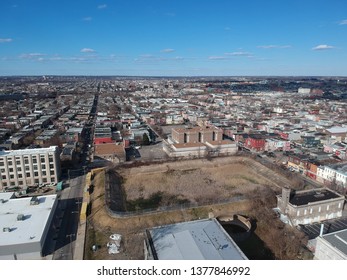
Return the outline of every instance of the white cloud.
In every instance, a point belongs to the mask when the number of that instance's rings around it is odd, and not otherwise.
[[[254,56],[250,53],[248,52],[244,52],[241,51],[237,52],[225,53],[225,55],[232,56],[242,56],[250,57]]]
[[[209,56],[208,59],[211,60],[226,60],[231,59],[229,57],[225,56]]]
[[[323,50],[327,50],[336,48],[333,46],[331,46],[324,44],[321,45],[317,45],[317,46],[312,48],[312,50],[316,51]]]
[[[11,38],[0,38],[0,43],[8,43],[13,41],[13,39]]]
[[[20,58],[25,59],[38,59],[44,56],[46,56],[46,54],[38,53],[28,53],[24,54],[22,54],[18,57]]]
[[[107,4],[101,4],[100,6],[99,4],[97,8],[99,9],[103,9],[107,8]]]
[[[339,24],[340,25],[347,25],[347,18],[346,20],[342,20]]]
[[[92,53],[97,52],[93,49],[89,48],[84,48],[80,50],[80,52],[85,53]]]
[[[169,49],[164,49],[159,52],[166,53],[171,53],[175,51],[176,50],[172,49],[168,48]]]
[[[260,46],[257,46],[257,48],[268,49],[282,49],[291,48],[291,46],[289,45],[264,45]]]

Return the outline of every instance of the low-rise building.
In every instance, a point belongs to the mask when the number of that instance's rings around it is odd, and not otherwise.
[[[327,188],[319,188],[310,190],[296,191],[292,191],[288,188],[282,188],[282,194],[277,196],[277,205],[279,212],[283,215],[287,216],[291,225],[296,226],[300,224],[309,224],[335,218],[341,217],[345,201],[345,197]]]
[[[340,231],[322,235],[316,238],[316,246],[315,250],[314,259],[319,260],[347,260],[347,229]]]
[[[234,241],[223,228],[216,219],[205,219],[201,220],[180,223],[162,226],[146,230],[145,248],[145,259],[150,260],[246,260],[248,259]]]
[[[126,156],[125,149],[123,144],[110,143],[106,143],[104,144],[98,144],[94,145],[95,149],[94,154],[94,161],[98,160],[105,160],[109,161],[113,163],[118,163],[123,162],[126,160]]]
[[[58,202],[57,195],[49,195],[36,197],[14,198],[14,193],[7,192],[5,193],[0,193],[0,259],[5,260],[38,260],[43,258],[43,251],[46,241],[47,236]]]

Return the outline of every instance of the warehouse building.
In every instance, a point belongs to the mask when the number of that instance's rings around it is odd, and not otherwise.
[[[194,221],[179,223],[154,228],[146,230],[145,249],[145,259],[152,260],[247,260],[247,258],[234,241],[223,228],[216,219],[204,219]]]
[[[43,250],[47,236],[58,202],[57,195],[51,195],[34,197],[16,198],[14,197],[14,193],[6,192],[4,193],[0,193],[0,260],[37,260],[42,259]]]

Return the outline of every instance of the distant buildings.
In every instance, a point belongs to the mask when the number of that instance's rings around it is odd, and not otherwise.
[[[60,174],[60,160],[57,146],[52,146],[48,148],[26,149],[20,150],[0,151],[0,191],[8,187],[16,187],[14,186],[24,187],[47,183],[51,184],[54,183],[58,183]]]
[[[233,240],[223,228],[216,219],[204,219],[200,220],[168,225],[154,228],[146,230],[145,249],[145,259],[150,260],[236,260],[247,260],[247,258]]]
[[[201,127],[198,126],[190,128],[182,128],[172,129],[171,139],[170,137],[163,147],[164,151],[171,157],[190,157],[194,156],[199,157],[207,155],[221,155],[225,154],[231,155],[237,153],[237,148],[236,143],[230,140],[223,140],[223,133],[221,129],[212,126],[210,127]]]

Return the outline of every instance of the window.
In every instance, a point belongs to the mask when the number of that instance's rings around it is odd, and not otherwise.
[[[11,174],[10,177],[10,179],[14,179],[14,175]]]
[[[43,183],[47,183],[47,178],[43,178]]]
[[[32,161],[35,165],[37,163],[37,159],[35,158],[33,158]]]
[[[34,165],[33,168],[34,170],[38,170],[38,166],[36,165]]]
[[[16,165],[20,165],[21,164],[20,161],[16,161]]]
[[[319,207],[318,212],[321,212],[321,207]]]
[[[23,181],[18,181],[19,186],[20,185],[23,185]]]
[[[38,172],[34,172],[34,176],[37,177],[39,176]]]
[[[2,179],[5,180],[7,179],[6,175],[2,175]]]
[[[30,177],[31,176],[29,171],[28,173],[27,171],[26,176],[26,177]]]
[[[22,170],[21,166],[20,168],[19,166],[17,169],[18,172],[21,172]]]
[[[45,163],[45,158],[43,157],[41,157],[41,163]]]
[[[44,170],[46,169],[46,165],[44,163],[42,166],[41,164],[41,169]]]
[[[2,185],[3,183],[3,187],[7,187],[7,182],[3,182]]]
[[[297,214],[298,217],[300,215],[300,211],[298,209]]]
[[[0,169],[0,172],[5,172],[5,169]]]
[[[18,178],[23,178],[23,175],[22,174],[18,174]]]
[[[2,161],[0,161],[0,166],[4,166],[4,162]]]
[[[46,176],[47,175],[46,171],[42,171],[42,176]]]
[[[327,210],[329,210],[329,205],[327,205]]]
[[[54,169],[54,164],[50,164],[49,167],[50,165],[50,169]]]
[[[27,164],[29,164],[29,160],[28,159],[24,159],[24,163]]]
[[[9,172],[13,172],[15,170],[13,168],[9,168]]]
[[[312,214],[313,210],[314,209],[310,208],[310,214]]]
[[[28,171],[30,170],[30,167],[29,166],[25,166],[25,170]]]

